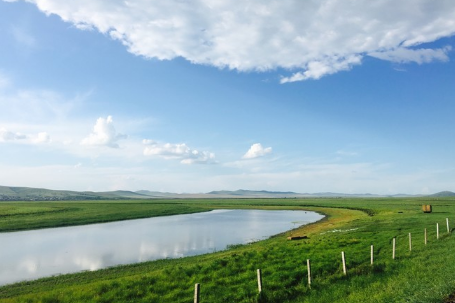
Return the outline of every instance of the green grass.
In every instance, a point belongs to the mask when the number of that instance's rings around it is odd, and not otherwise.
[[[173,260],[163,260],[48,278],[0,287],[0,302],[191,302],[195,283],[201,283],[201,302],[441,302],[455,291],[455,238],[446,232],[445,217],[449,218],[451,225],[455,228],[455,199],[377,199],[282,199],[186,200],[145,202],[35,203],[9,203],[0,205],[0,229],[5,230],[51,226],[53,222],[59,222],[72,217],[71,224],[84,224],[95,220],[108,221],[165,214],[222,208],[303,209],[320,211],[328,215],[325,220],[253,244],[233,246],[228,250],[210,254]],[[256,271],[259,267],[262,271],[264,292],[259,296],[257,292]],[[312,288],[307,288],[306,259],[311,259],[312,271]],[[346,252],[348,273],[346,277],[342,274],[341,250]],[[420,211],[421,204],[432,204],[434,212],[426,215]],[[289,234],[307,235],[308,239],[293,241],[285,240]],[[397,260],[392,260],[392,237],[397,237]],[[370,244],[375,246],[375,266],[370,265]],[[428,245],[424,246],[423,235],[424,228],[428,228]],[[408,250],[408,233],[412,233],[413,251]],[[441,238],[436,240],[436,222],[440,225]],[[21,219],[14,218],[33,217],[21,227]],[[85,221],[76,220],[77,216],[89,218]],[[46,219],[44,225],[40,225],[41,217]]]
[[[132,200],[124,201],[57,202],[0,202],[0,232],[36,229],[43,228],[68,226],[133,219],[191,213],[197,212],[206,211],[208,207],[202,207],[174,202],[168,200],[148,202]]]

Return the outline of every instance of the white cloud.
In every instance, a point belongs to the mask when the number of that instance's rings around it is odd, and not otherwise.
[[[46,132],[41,132],[35,135],[28,135],[9,131],[5,128],[0,128],[0,142],[15,142],[20,141],[21,143],[28,144],[39,144],[48,143],[52,142],[50,135]]]
[[[0,128],[0,142],[13,141],[26,139],[26,136],[22,134],[9,131],[5,128]]]
[[[166,60],[181,57],[193,63],[246,71],[262,71],[280,68],[292,70],[293,75],[284,76],[280,82],[288,82],[319,78],[326,75],[349,69],[361,63],[362,57],[370,55],[380,59],[404,62],[429,62],[433,60],[445,60],[447,50],[418,49],[419,45],[453,35],[455,31],[455,3],[451,0],[403,0],[398,2],[393,0],[370,1],[356,0],[351,1],[335,0],[308,1],[292,0],[248,0],[240,3],[226,0],[212,1],[207,0],[185,1],[179,0],[157,1],[138,0],[109,2],[98,0],[26,0],[37,5],[39,9],[47,14],[54,14],[82,29],[95,29],[121,42],[135,55]]]
[[[83,145],[104,146],[114,148],[118,148],[119,146],[117,142],[122,139],[125,139],[127,136],[123,134],[117,133],[113,124],[113,120],[111,116],[108,116],[106,119],[101,117],[97,119],[96,123],[91,134],[87,137],[82,140],[81,143]]]
[[[254,143],[242,158],[245,159],[251,159],[264,156],[272,152],[272,148],[271,147],[263,148],[263,147],[260,143],[256,143],[255,145]]]
[[[38,144],[51,143],[52,141],[50,135],[46,132],[40,132],[35,135],[25,134],[24,134],[17,132],[12,132],[8,130],[5,128],[0,128],[0,142],[19,142],[25,144]]]
[[[37,134],[37,135],[33,140],[33,142],[38,144],[45,143],[49,143],[51,142],[51,138],[49,134],[45,132],[41,132]]]
[[[162,144],[151,140],[144,139],[142,143],[148,146],[144,150],[144,155],[149,156],[157,156],[161,157],[165,159],[179,159],[182,164],[207,164],[215,162],[215,154],[205,151],[200,151],[192,149],[185,144],[176,144],[166,143]]]
[[[35,135],[28,135],[16,132],[12,132],[8,130],[5,128],[0,128],[0,142],[15,142],[20,141],[21,143],[30,144],[37,144],[48,143],[52,142],[50,135],[46,132],[41,132]]]
[[[448,61],[449,59],[447,53],[452,50],[452,46],[447,46],[441,49],[419,49],[415,50],[401,47],[387,51],[373,52],[368,55],[384,60],[400,63],[405,63],[414,62],[419,64],[428,63],[436,60],[439,61]]]
[[[315,61],[309,62],[304,72],[298,72],[294,74],[290,77],[284,77],[279,81],[282,83],[293,82],[305,80],[310,79],[318,79],[326,75],[332,74],[336,73],[340,71],[349,70],[355,65],[361,64],[361,55],[352,55],[352,56],[341,58],[326,58],[321,61]]]

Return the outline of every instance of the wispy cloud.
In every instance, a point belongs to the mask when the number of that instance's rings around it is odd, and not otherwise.
[[[36,39],[28,32],[23,28],[19,27],[11,27],[11,32],[16,42],[20,44],[22,46],[24,46],[28,48],[32,48],[36,46]]]
[[[439,49],[410,49],[401,47],[394,49],[385,51],[373,52],[368,55],[381,59],[398,63],[407,63],[414,62],[419,64],[428,63],[435,61],[449,61],[448,52],[452,50],[451,46],[447,46]]]
[[[292,74],[282,76],[281,83],[321,78],[326,75],[348,70],[361,63],[364,56],[370,55],[380,59],[396,62],[415,62],[424,63],[436,60],[445,60],[447,49],[418,49],[419,45],[453,35],[455,31],[454,15],[455,7],[453,1],[413,0],[394,1],[388,0],[374,2],[357,0],[353,1],[333,0],[309,1],[251,0],[239,3],[220,1],[185,1],[175,0],[150,2],[146,0],[109,2],[92,0],[88,6],[87,1],[27,0],[37,5],[39,9],[47,14],[54,14],[82,29],[95,29],[121,42],[135,55],[166,60],[181,57],[193,63],[246,71],[264,71],[280,68],[292,70]]]
[[[208,164],[215,163],[215,157],[214,153],[192,149],[184,143],[179,144],[165,143],[159,143],[155,141],[151,140],[144,139],[143,142],[146,146],[143,152],[145,156],[157,156],[161,157],[165,159],[178,159],[183,164]]]
[[[26,139],[26,135],[9,131],[5,128],[0,128],[0,142],[22,140]]]
[[[6,143],[7,142],[11,143],[15,143],[19,142],[23,144],[36,144],[49,143],[52,141],[50,135],[46,132],[41,132],[37,134],[25,134],[17,132],[13,132],[6,129],[6,128],[2,127],[1,129],[0,127],[0,142]]]
[[[339,150],[335,153],[338,155],[343,156],[358,156],[359,154],[358,152],[343,150]]]
[[[0,117],[2,121],[21,122],[33,123],[59,119],[63,121],[78,102],[79,96],[77,96],[73,99],[68,99],[57,92],[50,90],[43,89],[39,90],[35,90],[19,89],[15,88],[11,81],[7,81],[7,90],[0,90]],[[0,75],[0,82],[2,81]]]
[[[354,65],[359,65],[361,62],[362,56],[358,55],[352,55],[345,57],[329,57],[316,61],[312,61],[307,64],[304,72],[298,72],[289,77],[282,77],[280,81],[282,83],[301,81],[311,79],[319,79],[324,76],[336,73],[342,71],[350,70]]]

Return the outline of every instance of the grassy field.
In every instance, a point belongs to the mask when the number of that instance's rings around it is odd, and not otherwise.
[[[172,202],[168,201],[144,202],[133,200],[127,200],[125,201],[103,201],[71,202],[0,202],[0,232],[26,230],[53,227],[57,227],[77,225],[133,219],[199,212],[208,210],[207,206],[199,207],[201,206],[184,204],[179,201]]]
[[[185,213],[220,208],[302,209],[319,211],[328,216],[323,221],[296,229],[253,244],[234,246],[227,250],[205,255],[172,260],[163,260],[48,278],[0,287],[0,302],[192,302],[194,283],[201,283],[201,302],[442,302],[455,291],[455,239],[446,229],[446,217],[455,228],[455,199],[434,198],[388,199],[269,199],[144,201],[27,203],[0,203],[0,230],[4,231],[88,223],[179,213]],[[257,290],[256,271],[259,267],[263,272],[263,292],[259,295]],[[312,286],[308,288],[306,259],[311,259],[312,273]],[[341,250],[347,254],[347,276],[342,273]],[[434,211],[430,214],[424,214],[421,210],[421,204],[432,204]],[[289,241],[285,238],[290,235],[307,235],[308,239]],[[396,260],[392,260],[392,240],[395,236],[397,240]],[[370,265],[370,245],[374,245],[375,263]],[[428,244],[424,246],[424,228],[428,229]],[[411,232],[413,241],[412,251],[409,250],[408,237]],[[440,224],[440,239],[436,239],[436,223]]]

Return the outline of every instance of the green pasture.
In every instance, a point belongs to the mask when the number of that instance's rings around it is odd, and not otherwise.
[[[205,255],[171,260],[163,260],[110,268],[103,270],[47,278],[0,287],[0,302],[193,302],[194,283],[201,283],[201,302],[444,302],[455,290],[455,238],[447,231],[445,218],[449,218],[450,229],[455,228],[455,198],[433,198],[311,199],[247,199],[119,201],[111,202],[42,202],[0,203],[0,230],[5,231],[91,223],[202,211],[218,208],[292,209],[317,211],[328,215],[322,221],[295,229],[256,243],[245,245],[234,245],[223,251]],[[262,269],[263,291],[258,295],[256,269]],[[311,259],[312,283],[308,288],[306,260]],[[342,274],[341,251],[346,253],[347,275]],[[421,204],[432,204],[434,213],[424,214],[421,210]],[[397,245],[396,260],[392,260],[392,240],[395,236]],[[306,239],[292,241],[286,240],[288,235],[309,237]],[[374,244],[374,265],[370,264],[370,246]],[[440,238],[436,240],[436,223],[439,223]],[[427,228],[428,244],[424,245],[424,232]],[[412,251],[409,250],[409,232],[412,236]]]
[[[26,230],[43,228],[79,225],[133,219],[191,213],[197,212],[206,211],[207,207],[185,204],[179,202],[159,201],[146,203],[134,200],[128,200],[124,201],[99,201],[69,202],[0,202],[0,232]]]

